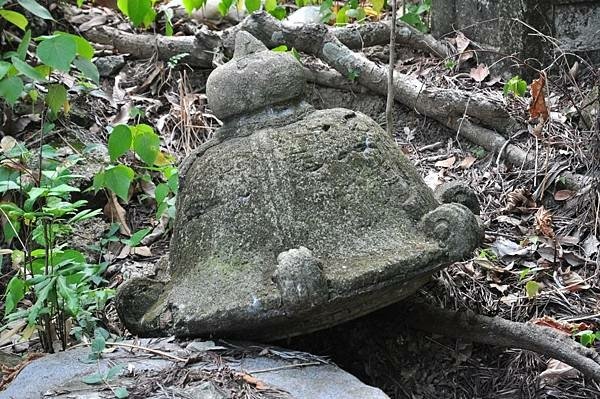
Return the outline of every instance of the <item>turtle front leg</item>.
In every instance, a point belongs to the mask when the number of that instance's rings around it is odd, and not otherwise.
[[[277,260],[278,262],[277,268],[273,276],[273,280],[276,284],[280,292],[283,307],[287,310],[298,310],[305,309],[319,305],[327,301],[329,295],[326,278],[323,273],[321,261],[313,255],[312,251],[301,246],[290,250],[279,253]]]

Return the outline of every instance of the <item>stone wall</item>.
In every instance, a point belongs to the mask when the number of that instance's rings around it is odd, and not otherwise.
[[[557,39],[563,52],[573,52],[596,63],[600,62],[600,1],[569,0],[432,0],[432,34],[438,38],[447,35],[452,35],[454,30],[461,30],[470,39],[490,48],[491,52],[481,52],[477,54],[483,62],[490,63],[500,60],[505,55],[516,53],[520,59],[527,60],[535,67],[543,67],[548,65],[559,51],[551,40],[542,37],[540,33]],[[510,73],[518,72],[509,65],[514,63],[507,60],[501,63],[502,67]]]

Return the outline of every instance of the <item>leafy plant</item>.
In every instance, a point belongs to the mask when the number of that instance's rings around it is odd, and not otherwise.
[[[154,196],[157,206],[156,218],[159,218],[166,212],[170,219],[174,218],[176,196],[178,189],[178,170],[174,165],[171,157],[160,151],[160,138],[149,125],[139,124],[134,126],[120,125],[113,127],[108,140],[108,148],[111,164],[105,168],[94,177],[92,189],[97,190],[106,189],[112,192],[124,202],[128,202],[130,188],[135,179],[153,181],[151,173],[157,174],[159,183],[155,187]],[[134,161],[130,164],[136,164],[135,158],[140,159],[142,164],[134,168],[118,161],[128,157]]]
[[[431,0],[424,0],[419,4],[413,4],[409,5],[404,14],[400,19],[405,22],[422,32],[426,32],[430,29],[425,21],[424,15],[430,12],[431,6]]]
[[[14,240],[22,248],[10,250],[13,267],[17,272],[8,283],[5,294],[4,318],[8,321],[26,318],[28,325],[28,330],[32,332],[39,326],[41,330],[42,344],[46,350],[52,351],[53,331],[57,333],[65,349],[68,335],[66,319],[71,318],[78,320],[85,313],[89,314],[88,322],[94,323],[93,312],[101,310],[108,299],[114,294],[112,290],[100,288],[106,264],[90,264],[81,252],[68,247],[73,228],[77,224],[97,216],[101,210],[84,209],[88,202],[84,200],[71,201],[71,194],[80,190],[68,183],[79,176],[70,173],[69,169],[82,159],[77,155],[69,156],[63,161],[57,160],[55,149],[48,145],[41,147],[39,157],[41,161],[37,173],[27,166],[34,154],[14,140],[13,147],[2,153],[0,171],[0,191],[5,199],[0,204],[0,212],[3,217],[4,246],[8,246]],[[18,308],[18,303],[27,296],[31,298],[32,306],[24,309]]]
[[[574,332],[573,336],[584,346],[588,347],[593,346],[596,341],[600,339],[600,332],[595,332],[591,330],[586,330],[582,331]]]
[[[509,80],[508,80],[504,86],[503,91],[503,95],[507,95],[511,93],[516,96],[523,96],[527,89],[527,83],[522,79],[518,76],[514,76]]]

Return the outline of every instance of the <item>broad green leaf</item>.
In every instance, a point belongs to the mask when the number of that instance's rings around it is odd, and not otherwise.
[[[385,2],[385,0],[371,0],[371,3],[373,7],[373,10],[379,13],[381,12],[384,6]]]
[[[348,17],[346,13],[349,9],[347,5],[341,8],[340,8],[336,15],[336,25],[340,25],[341,26],[346,25],[348,21]]]
[[[45,77],[38,71],[25,62],[14,56],[10,58],[13,65],[17,70],[19,72],[33,80],[44,80]]]
[[[134,26],[139,26],[143,22],[147,14],[152,11],[152,5],[150,0],[134,0],[128,2],[127,7],[128,14],[127,14]]]
[[[234,0],[222,0],[218,3],[217,7],[218,11],[219,12],[221,16],[225,17],[228,13],[231,7],[234,3]]]
[[[285,8],[281,6],[278,6],[268,12],[277,19],[279,20],[283,20],[286,16],[286,12]]]
[[[83,377],[82,380],[85,384],[91,385],[95,385],[99,384],[103,382],[103,376],[99,373],[93,373],[95,374],[88,375]]]
[[[8,104],[14,105],[20,96],[23,91],[24,87],[22,80],[19,77],[13,76],[0,80],[0,97],[5,99]]]
[[[178,173],[173,173],[168,179],[167,183],[170,189],[173,193],[177,193],[178,192],[179,184]]]
[[[129,127],[126,125],[121,124],[114,127],[108,138],[108,150],[110,157],[112,163],[121,156],[125,154],[131,148],[132,142],[132,133]]]
[[[20,300],[24,298],[25,292],[25,282],[16,275],[11,278],[6,288],[5,307],[5,317],[13,312],[17,305]]]
[[[19,59],[24,61],[26,58],[28,48],[31,41],[31,30],[27,30],[23,36],[16,51]]]
[[[526,284],[525,288],[527,297],[532,298],[536,297],[541,289],[541,285],[537,282],[533,280],[529,280]]]
[[[286,52],[288,51],[288,47],[285,45],[281,45],[272,49],[272,51],[277,52]]]
[[[251,13],[260,9],[261,4],[261,0],[245,0],[245,6],[248,12]]]
[[[134,177],[134,171],[130,168],[124,165],[116,165],[116,166],[107,168],[104,173],[104,186],[113,192],[122,199],[127,202],[128,200],[128,193],[130,185]]]
[[[188,14],[190,14],[195,10],[202,8],[206,3],[206,0],[183,0],[182,2],[185,9]]]
[[[104,350],[106,346],[106,342],[104,337],[101,335],[95,335],[94,339],[93,339],[91,344],[91,348],[94,353],[100,353]]]
[[[63,106],[67,103],[68,98],[66,88],[61,84],[53,84],[48,87],[48,92],[46,96],[46,102],[53,113],[57,114]]]
[[[276,8],[277,6],[277,0],[265,0],[264,6],[266,11],[269,12],[270,12]]]
[[[117,6],[120,11],[125,15],[128,16],[128,0],[117,0]]]
[[[60,296],[65,301],[67,309],[71,315],[75,316],[80,308],[79,299],[77,291],[68,285],[65,276],[58,276],[57,282],[58,292]]]
[[[149,233],[151,229],[150,228],[146,228],[140,230],[136,232],[128,239],[122,240],[123,242],[124,243],[132,247],[138,246],[144,237]]]
[[[158,135],[151,129],[150,130],[146,129],[140,131],[139,128],[137,134],[134,135],[133,142],[133,147],[137,155],[148,165],[153,165],[157,157],[157,155],[160,149],[160,139]]]
[[[4,78],[4,77],[10,69],[12,65],[11,63],[4,61],[0,61],[0,79]]]
[[[142,22],[143,26],[146,28],[150,27],[155,20],[157,15],[155,10],[151,7],[145,15]]]
[[[124,387],[116,387],[114,390],[114,394],[117,399],[125,399],[129,397],[129,394],[126,388]]]
[[[24,31],[27,25],[28,25],[28,21],[26,17],[22,14],[18,12],[9,10],[0,9],[0,16],[6,20],[19,28]]]
[[[80,36],[71,34],[65,34],[71,37],[75,41],[76,45],[76,51],[79,56],[86,60],[91,61],[95,53],[94,47],[84,38]]]
[[[98,85],[99,83],[99,72],[95,64],[88,59],[84,58],[77,57],[73,62],[73,64],[77,69],[83,73],[83,75]]]
[[[109,380],[110,380],[116,377],[122,372],[125,367],[125,365],[123,364],[119,364],[117,365],[112,367],[107,371],[106,375],[106,379]]]
[[[71,62],[75,59],[77,46],[75,41],[71,36],[65,35],[58,35],[45,40],[38,44],[37,49],[37,55],[41,62],[51,67],[64,72],[69,72]]]
[[[170,191],[170,189],[168,185],[164,183],[161,183],[156,186],[155,191],[155,199],[157,203],[158,204],[162,203],[166,198]]]
[[[48,10],[44,7],[34,0],[16,0],[22,7],[36,16],[41,17],[39,18],[50,20],[54,20],[52,16]]]

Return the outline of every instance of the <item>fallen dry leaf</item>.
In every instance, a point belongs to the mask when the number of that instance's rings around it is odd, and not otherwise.
[[[137,246],[139,247],[134,247],[130,249],[130,253],[133,255],[137,255],[143,257],[151,257],[152,255],[150,248],[146,246]]]
[[[458,32],[455,41],[457,49],[459,56],[459,61],[465,61],[473,57],[473,53],[471,51],[465,52],[469,45],[470,41],[462,32]]]
[[[570,270],[569,266],[564,272],[560,273],[560,278],[562,283],[567,290],[571,292],[576,292],[587,289],[592,288],[586,282],[579,274],[575,272]]]
[[[257,378],[252,376],[248,374],[243,374],[241,373],[237,375],[239,375],[243,381],[249,384],[254,386],[255,388],[259,390],[263,390],[268,389],[268,385],[266,384],[262,381]]]
[[[531,193],[526,189],[518,189],[514,191],[507,194],[507,203],[504,209],[504,212],[511,212],[518,209],[522,210],[524,208],[532,208],[536,206],[535,202],[532,197]]]
[[[0,141],[0,151],[2,152],[6,152],[14,148],[17,143],[17,140],[10,136],[4,136]]]
[[[460,168],[463,169],[468,169],[474,164],[477,159],[477,158],[470,156],[468,156],[464,158],[459,165]]]
[[[540,383],[541,387],[549,385],[553,385],[557,384],[560,379],[567,378],[577,378],[579,375],[579,371],[568,365],[558,360],[554,359],[550,359],[547,364],[547,369],[540,374]]]
[[[535,214],[535,218],[534,225],[536,233],[549,238],[554,238],[555,234],[552,225],[552,214],[542,206],[541,206]]]
[[[582,331],[591,329],[593,327],[591,325],[584,323],[572,323],[564,321],[557,320],[550,316],[543,316],[543,317],[532,320],[533,324],[539,325],[551,328],[556,330],[566,335],[571,336],[573,332],[578,331]]]
[[[557,201],[564,201],[571,198],[575,195],[575,192],[574,192],[570,190],[560,190],[556,192],[555,191],[554,198]]]
[[[545,75],[541,73],[539,78],[533,81],[530,86],[530,91],[532,98],[530,105],[528,110],[530,115],[531,119],[539,119],[543,122],[549,119],[549,111],[546,104],[544,91],[545,87],[546,81]]]
[[[480,64],[475,68],[471,68],[469,76],[475,80],[475,81],[480,82],[481,82],[486,79],[489,75],[489,71],[488,67],[484,64]]]
[[[434,166],[444,168],[449,168],[453,166],[456,160],[456,158],[455,156],[451,156],[451,157],[444,160],[442,160],[435,162]]]
[[[124,208],[120,205],[116,196],[114,193],[110,192],[109,199],[103,210],[105,215],[108,217],[111,222],[115,222],[119,223],[120,233],[127,236],[131,236],[131,231],[127,223],[126,212]]]

